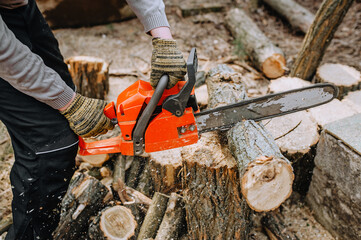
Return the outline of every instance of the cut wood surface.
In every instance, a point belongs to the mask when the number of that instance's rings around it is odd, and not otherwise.
[[[150,163],[149,161],[150,166],[151,178],[154,183],[154,190],[157,192],[167,193],[171,192],[175,192],[181,188],[181,180],[180,173],[182,165],[182,160],[180,150],[180,148],[156,152],[150,154]]]
[[[316,218],[331,234],[340,239],[361,239],[361,189],[355,186],[361,186],[360,172],[361,174],[361,153],[354,151],[359,147],[361,131],[360,122],[361,114],[341,120],[340,121],[326,125],[326,129],[322,132],[315,159],[315,167],[309,191],[306,198]],[[342,137],[334,137],[334,132],[342,132],[346,130],[348,134],[335,134]],[[352,148],[352,142],[357,145]]]
[[[315,16],[307,9],[302,6],[296,2],[292,0],[261,0],[264,2],[277,12],[279,14],[285,18],[286,18],[293,28],[297,30],[301,30],[303,33],[307,33],[307,32],[313,21]]]
[[[136,221],[135,221],[134,217],[129,209],[123,206],[109,206],[111,207],[104,208],[92,222],[89,227],[89,238],[94,240],[121,239],[130,239],[135,233],[135,229],[137,225]]]
[[[361,113],[361,91],[357,91],[353,92],[349,92],[348,95],[347,94],[341,102],[346,104],[354,110],[359,113]]]
[[[335,99],[330,102],[326,104],[306,110],[311,113],[312,116],[316,121],[321,128],[322,128],[327,124],[341,119],[344,118],[357,114],[357,112],[349,106],[346,104],[337,99]]]
[[[269,92],[272,93],[282,92],[294,89],[306,87],[311,85],[311,83],[302,79],[294,77],[290,77],[284,76],[285,77],[278,78],[270,81],[269,88]]]
[[[304,194],[307,192],[311,179],[314,165],[313,160],[315,152],[315,147],[319,140],[318,125],[309,112],[304,111],[294,113],[262,121],[267,131],[273,136],[283,155],[292,162],[295,175],[295,179],[293,185],[293,189],[299,193]]]
[[[92,216],[96,216],[99,210],[101,210],[104,206],[104,199],[108,192],[107,188],[98,180],[83,173],[77,172],[73,177],[67,192],[63,199],[59,224],[57,228],[53,233],[54,239],[75,239],[81,236],[86,236],[88,229],[88,221]]]
[[[317,83],[331,83],[337,86],[339,90],[338,98],[341,99],[350,91],[360,90],[361,84],[361,74],[359,71],[352,67],[341,64],[333,64],[327,63],[329,64],[324,64],[320,66],[317,70],[315,79]]]
[[[286,65],[284,55],[281,49],[277,47],[271,42],[251,19],[247,15],[244,11],[238,8],[236,8],[229,11],[226,18],[226,23],[233,36],[238,43],[239,41],[240,46],[252,60],[253,64],[269,78],[277,78],[285,74]]]
[[[109,90],[109,64],[102,59],[94,57],[86,56],[75,56],[65,60],[65,63],[68,64],[68,68],[70,73],[79,93],[87,97],[100,99],[104,99],[107,94]]]
[[[301,50],[299,52],[291,70],[290,76],[299,78],[311,81],[312,80],[328,46],[331,42],[335,32],[342,21],[349,8],[350,8],[354,0],[324,0],[316,14],[315,18],[304,39]]]

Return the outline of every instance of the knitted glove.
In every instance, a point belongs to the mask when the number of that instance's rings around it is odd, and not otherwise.
[[[109,130],[113,129],[114,127],[109,118],[108,118],[103,114],[103,110],[106,105],[105,101],[97,99],[93,99],[85,97],[77,93],[75,98],[70,105],[65,110],[60,112],[67,118],[71,129],[78,135],[85,138],[88,137],[95,136],[106,133]]]
[[[153,46],[153,50],[151,62],[151,70],[150,83],[154,89],[157,85],[159,80],[163,74],[168,74],[169,80],[167,87],[168,89],[173,87],[178,81],[182,79],[186,73],[186,64],[181,51],[178,48],[175,40],[163,39],[157,38],[152,39]]]

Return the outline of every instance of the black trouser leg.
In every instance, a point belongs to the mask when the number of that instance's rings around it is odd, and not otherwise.
[[[67,120],[56,110],[16,90],[4,80],[0,78],[0,119],[6,126],[11,137],[15,155],[15,162],[10,174],[10,178],[13,189],[13,199],[12,206],[14,223],[5,239],[51,239],[51,232],[56,228],[59,218],[59,205],[65,193],[74,170],[74,161],[77,151],[77,137],[69,127]],[[0,9],[0,13],[6,24],[14,33],[19,40],[41,57],[46,65],[54,69],[70,87],[75,88],[59,50],[57,42],[36,6],[34,0],[29,0],[29,5],[13,10]]]

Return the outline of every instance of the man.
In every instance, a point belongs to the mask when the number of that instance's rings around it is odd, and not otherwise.
[[[0,0],[0,119],[6,126],[11,137],[15,155],[15,162],[10,174],[13,193],[12,209],[13,213],[13,224],[8,233],[6,239],[51,239],[51,234],[56,227],[59,220],[59,205],[74,171],[74,161],[77,151],[78,135],[85,137],[94,136],[104,133],[113,127],[109,120],[103,115],[104,101],[100,100],[87,98],[75,93],[75,88],[59,50],[57,41],[39,11],[34,0]],[[170,78],[168,88],[173,86],[185,75],[185,63],[181,52],[172,38],[164,10],[164,3],[160,0],[128,0],[129,4],[144,26],[146,32],[153,36],[153,45],[151,83],[154,88],[162,74],[167,73]]]

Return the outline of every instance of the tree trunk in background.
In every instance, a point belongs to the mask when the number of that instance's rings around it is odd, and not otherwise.
[[[68,64],[69,71],[76,86],[78,92],[82,95],[87,97],[100,99],[104,99],[107,94],[109,90],[109,64],[103,60],[99,58],[92,57],[86,56],[76,56],[66,59],[64,62]]]
[[[296,2],[292,0],[262,0],[279,14],[285,18],[287,19],[287,20],[291,25],[291,26],[297,30],[301,30],[303,33],[307,33],[307,32],[313,21],[315,16],[308,10]]]
[[[286,64],[284,54],[281,49],[277,47],[271,42],[251,19],[247,15],[243,10],[236,8],[229,11],[226,18],[226,23],[237,43],[240,51],[244,51],[251,59],[253,63],[258,69],[264,73],[266,77],[271,78],[277,78],[282,76],[285,72],[285,66]]]
[[[290,76],[299,78],[311,81],[315,74],[316,70],[320,63],[326,50],[330,43],[333,37],[335,32],[342,21],[349,8],[350,8],[354,0],[324,0],[317,13],[313,22],[306,35],[301,49],[291,70]]]

